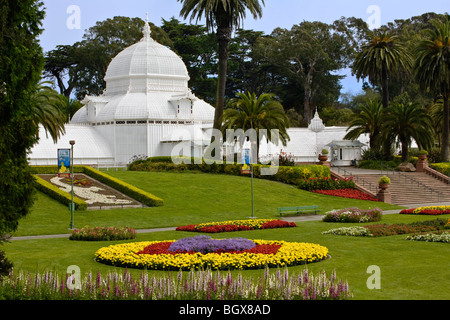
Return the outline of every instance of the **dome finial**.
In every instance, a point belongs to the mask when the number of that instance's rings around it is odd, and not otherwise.
[[[148,15],[148,11],[146,14],[146,19],[144,27],[144,32],[143,30],[144,36],[143,40],[146,41],[152,40],[151,35],[151,30],[149,24]]]

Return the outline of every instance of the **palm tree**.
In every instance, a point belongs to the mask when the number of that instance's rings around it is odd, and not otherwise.
[[[356,55],[353,67],[353,72],[356,76],[358,80],[364,78],[368,77],[370,83],[374,85],[381,85],[382,95],[382,104],[384,109],[387,109],[389,105],[389,80],[392,73],[399,71],[407,72],[411,69],[412,61],[412,57],[403,45],[399,41],[397,36],[380,30],[378,33],[370,33],[370,41],[363,46],[361,51]],[[390,157],[390,145],[389,141],[385,141],[384,146],[384,152],[386,158]]]
[[[426,29],[426,38],[420,41],[416,49],[416,58],[414,67],[416,78],[422,89],[433,93],[442,97],[443,103],[443,119],[441,157],[443,161],[449,161],[449,109],[450,87],[450,19],[448,15],[445,21],[433,20],[433,29]]]
[[[259,156],[259,145],[260,141],[263,137],[268,140],[272,140],[272,129],[278,130],[281,143],[285,146],[290,139],[287,131],[290,121],[285,112],[280,102],[276,101],[273,94],[263,94],[257,97],[255,93],[237,93],[235,98],[230,101],[231,108],[225,109],[221,120],[222,124],[222,132],[225,136],[226,130],[233,129],[233,130],[242,129],[244,132],[253,128],[256,132],[256,156]],[[267,136],[260,136],[267,133]],[[260,131],[264,129],[267,131]]]
[[[408,160],[408,150],[413,138],[421,149],[429,149],[432,147],[434,140],[433,135],[432,120],[427,111],[418,104],[414,103],[394,103],[387,109],[383,119],[382,134],[388,141],[390,137],[397,138],[401,145],[402,161],[405,162]]]
[[[50,135],[55,143],[57,142],[61,135],[65,133],[65,124],[67,120],[67,114],[64,112],[65,102],[61,95],[49,86],[53,83],[45,81],[38,84],[35,92],[32,97],[32,101],[31,118],[33,123],[36,127],[40,124],[45,128],[46,133]]]
[[[369,134],[370,142],[370,149],[377,151],[379,150],[379,138],[381,131],[382,120],[383,114],[383,108],[380,100],[376,99],[370,99],[361,104],[357,107],[356,112],[353,116],[348,129],[347,128],[347,133],[344,139],[351,140],[355,140],[359,138],[362,134]]]
[[[180,14],[185,19],[190,16],[191,21],[195,19],[199,21],[203,16],[206,20],[206,25],[209,30],[216,28],[216,36],[218,43],[219,66],[218,75],[218,81],[214,127],[216,130],[221,128],[220,119],[223,113],[225,102],[226,79],[227,75],[228,47],[232,34],[233,28],[238,28],[246,17],[247,10],[252,14],[255,19],[262,17],[262,6],[264,6],[264,0],[177,0],[183,4]]]

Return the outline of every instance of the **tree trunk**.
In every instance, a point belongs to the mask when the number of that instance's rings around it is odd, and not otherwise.
[[[307,125],[309,125],[312,119],[311,104],[313,96],[312,84],[316,61],[313,61],[309,64],[311,64],[310,69],[306,75],[306,77],[304,85],[305,94],[304,101],[304,121],[305,121]]]
[[[231,39],[232,29],[230,23],[226,19],[222,19],[225,21],[219,21],[217,30],[218,52],[219,57],[218,78],[216,101],[216,106],[214,124],[214,129],[221,129],[221,116],[222,118],[225,102],[225,98],[227,75],[227,67],[229,54],[228,53],[228,46]]]
[[[389,75],[387,69],[387,67],[383,63],[382,70],[382,103],[384,111],[389,107]],[[383,142],[383,151],[385,160],[390,160],[391,156],[391,143],[389,138],[384,141]]]
[[[408,141],[405,139],[401,139],[402,151],[402,162],[407,162],[408,158]]]
[[[449,101],[450,91],[449,93],[447,89],[443,95],[443,123],[442,140],[441,157],[443,162],[447,162],[450,161],[449,156],[449,142],[450,137],[449,120]]]

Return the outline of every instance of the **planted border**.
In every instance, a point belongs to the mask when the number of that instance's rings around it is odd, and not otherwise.
[[[56,186],[52,184],[37,176],[35,176],[36,184],[36,188],[45,194],[66,205],[69,205],[72,201],[72,195],[60,189]],[[86,211],[89,205],[83,200],[75,196],[74,197],[75,210],[82,211]]]
[[[152,194],[127,183],[88,166],[73,166],[74,173],[83,173],[101,182],[150,207],[157,207],[165,205],[163,199],[157,197]],[[71,202],[71,195],[63,191],[49,183],[40,183],[40,178],[36,177],[38,182],[37,186],[39,190],[45,193],[59,201],[61,201],[66,204]],[[57,170],[57,166],[35,166],[31,168],[33,174],[54,174]],[[78,206],[77,210],[83,210],[84,206],[80,201]],[[68,197],[70,201],[66,203]],[[59,191],[55,192],[57,188]],[[87,210],[87,203],[85,210]]]
[[[242,165],[238,164],[214,163],[210,165],[203,162],[201,163],[194,163],[201,161],[198,159],[188,159],[186,160],[192,164],[180,163],[173,163],[171,157],[158,157],[154,158],[149,158],[146,160],[139,160],[134,162],[128,166],[128,170],[133,171],[171,171],[182,172],[188,170],[194,170],[206,173],[225,174],[241,176],[241,171]],[[279,166],[276,174],[272,175],[261,175],[261,168],[268,168],[271,166],[257,164],[253,166],[255,179],[256,178],[271,180],[294,185],[298,185],[301,179],[318,178],[330,178],[331,174],[330,170],[327,166],[317,165],[313,165],[297,166],[293,167],[289,166]]]
[[[285,228],[292,227],[296,227],[296,224],[280,220],[270,219],[257,219],[255,220],[239,220],[220,222],[205,223],[201,224],[193,225],[182,226],[175,229],[178,231],[194,232],[207,233],[218,233],[227,232],[244,231],[266,229]]]

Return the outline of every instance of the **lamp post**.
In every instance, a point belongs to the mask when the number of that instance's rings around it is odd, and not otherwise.
[[[73,187],[74,183],[73,166],[73,161],[74,157],[73,154],[73,150],[75,143],[74,139],[69,142],[71,146],[71,203],[70,207],[71,213],[71,218],[70,229],[73,230],[74,228],[74,192]]]

